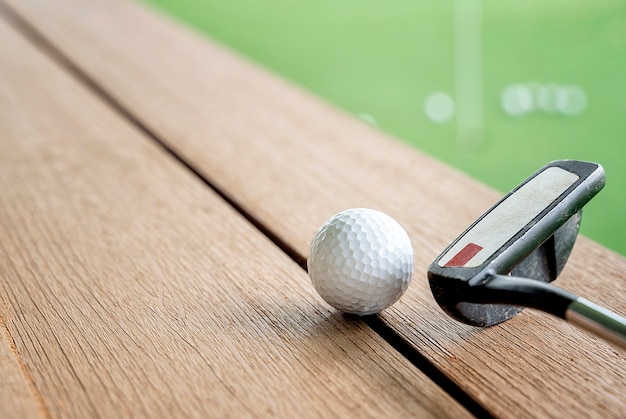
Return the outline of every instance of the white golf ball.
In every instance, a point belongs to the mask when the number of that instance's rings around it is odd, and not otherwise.
[[[370,209],[357,208],[344,211],[332,217],[321,226],[311,242],[308,259],[308,273],[315,288],[321,297],[332,306],[343,312],[360,315],[374,314],[388,307],[400,298],[407,289],[411,279],[414,263],[413,249],[408,235],[398,222],[384,213]]]

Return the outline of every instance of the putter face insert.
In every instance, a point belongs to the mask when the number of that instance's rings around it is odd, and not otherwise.
[[[556,278],[563,268],[572,249],[579,229],[582,207],[605,185],[604,169],[599,164],[566,160],[549,163],[523,182],[485,213],[451,244],[429,267],[428,276],[432,292],[439,305],[450,315],[460,321],[477,326],[490,326],[503,322],[516,314],[524,307],[533,307],[556,314],[562,317],[573,295],[561,290],[555,294],[553,287],[544,287]]]

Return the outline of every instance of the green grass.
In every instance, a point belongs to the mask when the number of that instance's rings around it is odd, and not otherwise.
[[[471,149],[457,145],[455,118],[446,123],[436,124],[428,120],[423,111],[425,98],[433,91],[443,91],[455,98],[455,1],[436,2],[352,0],[334,2],[321,0],[211,1],[189,0],[145,0],[355,115],[366,114],[373,116],[383,130],[456,167],[503,192],[507,191],[543,164],[554,159],[572,158],[600,162],[607,170],[607,187],[586,207],[582,227],[584,234],[621,253],[626,255],[626,224],[620,218],[626,211],[626,107],[626,3],[608,0],[507,2],[491,0],[482,2],[482,13],[484,142]],[[535,112],[519,117],[507,116],[500,103],[501,93],[508,84],[529,82],[579,85],[587,92],[588,106],[581,115],[572,116]]]

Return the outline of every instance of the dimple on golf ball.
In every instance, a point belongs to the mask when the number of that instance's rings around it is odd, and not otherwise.
[[[321,297],[329,304],[342,312],[360,315],[374,314],[388,307],[400,298],[407,289],[411,279],[414,263],[413,249],[408,235],[398,222],[386,214],[372,209],[359,208],[346,210],[335,215],[325,222],[314,236],[309,249],[308,262],[308,273],[315,288]]]

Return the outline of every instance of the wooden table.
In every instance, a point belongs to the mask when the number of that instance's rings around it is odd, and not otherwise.
[[[114,0],[0,0],[0,318],[3,332],[0,341],[0,417],[249,417],[253,416],[408,417],[448,416],[549,417],[626,417],[626,361],[623,353],[559,320],[529,309],[497,328],[479,329],[460,324],[444,314],[433,301],[425,276],[427,265],[461,231],[496,200],[499,194],[343,113],[228,50],[137,3]],[[318,226],[331,214],[350,207],[373,207],[389,213],[408,230],[416,250],[415,278],[407,293],[395,306],[370,319],[344,318],[317,297],[304,270],[308,243]],[[581,237],[558,284],[624,314],[626,297],[626,260]]]

